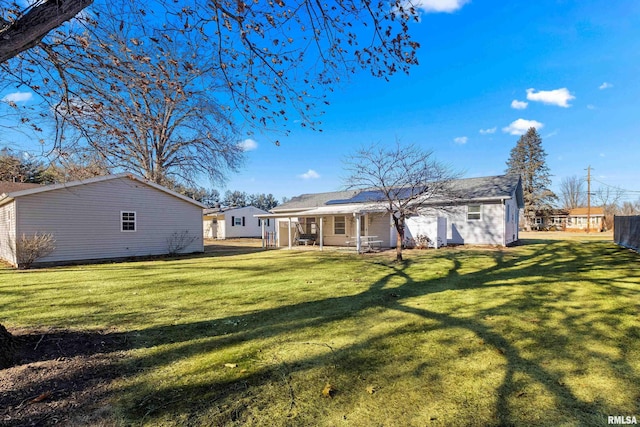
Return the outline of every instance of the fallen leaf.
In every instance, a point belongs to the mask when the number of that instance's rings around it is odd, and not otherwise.
[[[224,366],[228,368],[237,368],[238,366],[238,364],[234,363],[225,363],[225,365]]]
[[[366,387],[366,391],[370,394],[374,394],[378,389],[377,387],[373,385],[370,385]]]
[[[30,401],[30,403],[37,403],[45,400],[50,397],[52,393],[49,391],[48,391],[41,394],[35,398]]]
[[[325,397],[327,397],[332,398],[335,394],[337,390],[330,384],[328,382],[323,389],[322,391],[322,395]]]

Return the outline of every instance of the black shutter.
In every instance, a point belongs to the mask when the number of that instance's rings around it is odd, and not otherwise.
[[[245,224],[245,218],[243,215],[242,220],[242,225],[244,228]]]
[[[231,218],[231,225],[234,226],[235,226],[235,218],[233,215]]]

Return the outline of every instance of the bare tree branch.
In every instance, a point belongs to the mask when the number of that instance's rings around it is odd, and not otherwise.
[[[78,15],[81,11],[93,3],[93,0],[45,0],[37,2],[27,10],[24,14],[18,13],[9,21],[4,21],[7,25],[2,27],[0,22],[0,64],[37,45],[49,32]]]

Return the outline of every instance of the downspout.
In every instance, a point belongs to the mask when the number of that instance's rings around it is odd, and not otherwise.
[[[507,204],[506,206],[507,200],[503,198],[503,233],[502,240],[503,242],[502,246],[505,247],[507,246],[506,240],[508,223],[509,219],[506,214],[507,208],[506,210]]]

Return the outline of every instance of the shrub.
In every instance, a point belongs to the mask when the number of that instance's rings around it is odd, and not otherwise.
[[[175,232],[170,235],[167,239],[167,248],[168,254],[173,255],[178,253],[187,247],[196,240],[196,236],[190,235],[189,230],[184,230],[180,232]]]
[[[405,238],[403,243],[403,247],[408,248],[427,249],[432,242],[428,236],[420,234],[413,238]]]
[[[18,268],[29,269],[35,261],[48,255],[55,250],[55,239],[51,233],[36,233],[31,236],[22,235],[20,239],[16,242],[16,255]]]

